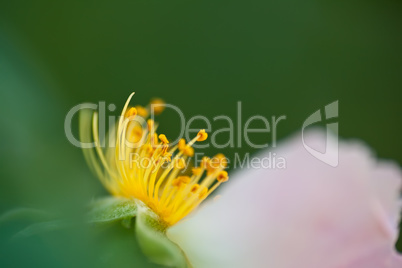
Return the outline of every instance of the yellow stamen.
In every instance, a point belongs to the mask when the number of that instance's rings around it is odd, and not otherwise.
[[[162,142],[165,144],[168,144],[169,142],[167,138],[164,134],[160,134],[159,137],[159,138],[161,141]]]
[[[228,164],[228,159],[225,157],[226,156],[220,153],[213,157],[218,160],[217,164],[218,162],[218,168],[226,168]]]
[[[144,118],[148,117],[148,112],[146,108],[142,106],[139,105],[135,107],[137,110],[138,115]]]
[[[165,158],[168,162],[171,162],[171,157],[173,155],[167,152],[163,154],[163,158],[164,156]]]
[[[219,172],[219,173],[217,177],[218,182],[225,182],[227,181],[229,177],[228,178],[228,173],[226,171],[223,171]]]
[[[187,145],[184,139],[180,139],[178,145],[179,150],[185,155],[191,157],[194,155],[194,150],[191,146],[190,143],[188,144]]]
[[[225,169],[227,167],[228,161],[227,163],[227,159],[223,154],[219,154],[210,159],[204,159],[204,165],[207,170],[207,174],[211,174],[217,170]]]
[[[160,114],[164,111],[165,107],[165,103],[162,99],[156,98],[158,99],[154,99],[150,102],[151,106],[151,110],[152,108],[156,116]]]
[[[191,178],[187,176],[181,176],[177,177],[177,180],[181,181],[179,182],[181,183],[188,184],[191,180]]]
[[[228,181],[228,174],[224,170],[227,165],[227,159],[220,153],[213,158],[203,157],[200,167],[192,168],[192,177],[179,175],[186,167],[186,159],[194,155],[193,144],[198,141],[205,141],[209,135],[204,130],[200,130],[197,136],[187,143],[182,138],[176,146],[169,147],[169,142],[165,135],[155,133],[156,123],[149,118],[146,124],[142,125],[132,119],[136,116],[147,117],[151,108],[139,106],[128,108],[132,95],[132,93],[125,104],[120,120],[117,125],[110,133],[116,132],[116,147],[107,148],[106,152],[100,147],[97,122],[98,118],[96,113],[92,119],[93,137],[96,147],[90,162],[94,164],[94,169],[107,189],[115,196],[139,199],[151,208],[167,226],[173,225],[189,214],[223,182]],[[129,147],[126,141],[133,142],[141,141],[138,147]],[[155,113],[161,113],[164,106],[156,106]],[[162,100],[157,99],[150,104],[165,104]]]
[[[194,154],[194,149],[191,147],[187,145],[186,145],[183,151],[183,154],[187,156],[192,157]]]
[[[200,199],[204,199],[206,196],[208,192],[208,190],[205,186],[204,189],[203,187],[200,193],[199,192],[199,197]]]
[[[202,168],[193,168],[192,171],[193,175],[197,176],[198,175],[202,174],[203,170]]]
[[[194,184],[191,189],[191,191],[190,189],[191,193],[193,193],[197,192],[200,186],[199,184]]]
[[[137,109],[133,107],[132,107],[128,110],[127,111],[125,115],[126,118],[127,116],[127,118],[132,116],[136,116],[137,114]]]
[[[147,122],[148,131],[153,131],[154,129],[154,121],[152,119],[148,119]]]
[[[205,141],[207,139],[208,135],[205,131],[205,129],[203,129],[199,131],[197,137],[198,135],[198,137],[197,141]]]
[[[185,139],[180,139],[178,145],[179,150],[182,150],[180,151],[184,150],[185,146],[186,146],[186,142]]]
[[[153,147],[149,144],[147,143],[148,144],[143,145],[143,151],[145,151],[149,157],[150,156],[152,155],[154,151]]]

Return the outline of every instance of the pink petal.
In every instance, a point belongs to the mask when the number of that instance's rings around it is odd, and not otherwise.
[[[339,165],[335,168],[328,165],[313,157],[303,146],[301,138],[298,134],[280,146],[275,152],[277,157],[284,157],[286,161],[286,169],[258,169],[242,170],[223,187],[222,198],[215,202],[211,201],[191,217],[171,228],[168,233],[172,240],[181,246],[196,267],[231,267],[322,268],[363,267],[367,258],[372,258],[380,265],[388,261],[397,235],[397,224],[399,220],[399,205],[398,201],[402,177],[400,168],[391,162],[378,162],[367,147],[357,142],[339,142]],[[304,135],[312,148],[325,142],[325,133],[314,131]],[[263,152],[260,157],[268,156],[268,152]]]

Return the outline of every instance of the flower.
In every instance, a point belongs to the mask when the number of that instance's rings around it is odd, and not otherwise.
[[[316,159],[303,148],[300,134],[280,145],[275,154],[286,159],[286,169],[260,169],[242,170],[233,176],[232,182],[220,192],[221,198],[207,202],[191,217],[168,229],[167,236],[181,247],[194,267],[248,267],[261,268],[265,267],[284,268],[391,268],[402,267],[402,258],[394,251],[394,244],[398,234],[397,228],[400,214],[400,193],[402,177],[399,166],[389,161],[377,161],[366,146],[358,142],[340,141],[339,146],[339,166],[334,168]],[[304,134],[314,148],[326,139],[324,132],[315,130]],[[261,152],[261,157],[267,156],[267,152]]]
[[[92,169],[96,173],[107,190],[114,196],[140,200],[158,215],[162,225],[166,227],[172,226],[190,213],[223,182],[227,181],[226,163],[222,153],[211,159],[204,157],[200,167],[193,168],[192,176],[182,174],[186,167],[186,160],[194,154],[193,144],[198,141],[205,141],[209,135],[204,130],[200,130],[195,138],[188,142],[182,139],[175,145],[171,146],[167,137],[163,134],[158,135],[156,131],[157,125],[152,119],[148,119],[152,108],[156,115],[161,113],[164,107],[162,99],[154,99],[148,107],[139,106],[129,107],[133,92],[127,100],[118,123],[115,129],[110,130],[109,134],[110,140],[106,150],[101,149],[98,128],[98,115],[95,111],[94,116],[84,117],[82,124],[81,137],[86,137],[91,131],[95,145],[95,149],[85,149],[84,153]],[[87,130],[88,125],[92,125],[92,130]],[[91,123],[87,122],[88,117]]]

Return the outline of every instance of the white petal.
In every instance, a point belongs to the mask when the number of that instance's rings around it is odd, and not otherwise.
[[[372,253],[387,249],[390,254],[397,235],[397,224],[399,220],[399,209],[398,200],[402,177],[400,168],[393,163],[376,161],[369,149],[359,142],[339,142],[339,166],[334,168],[314,158],[303,146],[301,136],[297,135],[286,142],[274,151],[277,157],[285,157],[287,169],[257,169],[241,171],[222,187],[221,198],[216,201],[210,201],[190,218],[172,227],[168,232],[169,237],[183,249],[196,267],[223,267],[325,268],[334,268],[347,267],[351,263],[363,260]],[[317,130],[305,134],[306,140],[312,148],[325,142],[325,134]],[[260,157],[269,154],[265,151]]]

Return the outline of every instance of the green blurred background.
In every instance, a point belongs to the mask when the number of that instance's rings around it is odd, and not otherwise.
[[[244,118],[257,114],[269,117],[286,115],[287,119],[279,124],[277,137],[282,138],[300,129],[304,120],[316,110],[335,100],[339,100],[341,137],[362,139],[374,148],[379,157],[390,158],[402,163],[401,121],[402,43],[402,1],[349,1],[288,0],[280,1],[209,1],[143,0],[121,1],[0,1],[0,61],[1,137],[3,142],[0,157],[0,213],[16,207],[42,208],[67,218],[73,222],[72,227],[16,239],[12,235],[35,221],[26,219],[0,225],[0,262],[2,267],[30,266],[41,267],[109,267],[113,265],[124,267],[155,267],[140,252],[131,231],[119,226],[92,228],[79,223],[87,203],[93,198],[107,194],[86,166],[80,150],[68,143],[64,133],[64,116],[77,103],[105,101],[121,107],[130,92],[136,91],[135,102],[145,105],[152,97],[160,97],[181,108],[187,118],[201,113],[209,118],[222,114],[235,118],[237,101],[242,101]],[[169,136],[177,133],[178,123],[174,113],[165,113],[160,118],[160,127]],[[236,151],[242,154],[255,150],[244,146],[223,151],[231,158]],[[257,143],[267,142],[265,134],[256,134],[252,139]],[[206,152],[212,154],[219,150],[210,147]],[[215,123],[212,128],[227,126]]]

